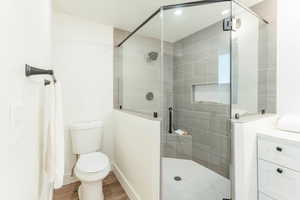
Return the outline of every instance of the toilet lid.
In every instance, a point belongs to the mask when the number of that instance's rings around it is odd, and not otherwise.
[[[80,171],[85,172],[93,173],[94,172],[98,172],[103,170],[109,167],[109,161],[108,157],[104,154],[100,152],[92,152],[94,153],[90,153],[81,155],[77,163],[77,167]]]

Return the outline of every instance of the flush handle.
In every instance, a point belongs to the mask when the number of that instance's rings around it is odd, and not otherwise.
[[[282,148],[280,147],[276,147],[276,149],[278,152],[282,152]]]

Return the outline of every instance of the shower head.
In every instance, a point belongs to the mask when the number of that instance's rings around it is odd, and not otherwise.
[[[153,51],[148,53],[148,57],[147,58],[148,62],[156,61],[158,57],[158,52],[155,52]]]

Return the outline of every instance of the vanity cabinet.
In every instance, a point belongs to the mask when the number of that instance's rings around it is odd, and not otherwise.
[[[277,137],[262,135],[258,135],[257,141],[258,175],[258,192],[259,200],[300,200],[300,141],[287,138],[283,137]]]

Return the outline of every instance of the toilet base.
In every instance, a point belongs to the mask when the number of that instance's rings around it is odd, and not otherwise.
[[[79,200],[104,200],[103,190],[102,185],[102,179],[101,181],[93,182],[81,182],[81,184],[78,191]]]

